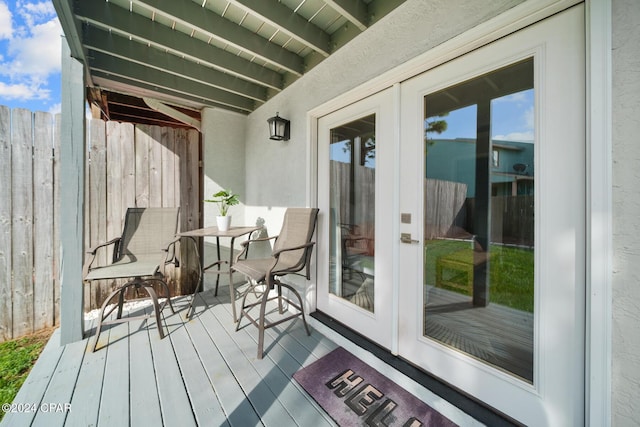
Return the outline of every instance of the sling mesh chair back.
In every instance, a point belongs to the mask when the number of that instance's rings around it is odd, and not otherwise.
[[[313,246],[315,242],[311,241],[317,221],[318,209],[314,208],[288,208],[285,213],[283,225],[279,235],[269,238],[249,240],[243,243],[244,249],[237,257],[232,269],[246,276],[252,284],[243,297],[240,315],[237,326],[237,331],[240,327],[241,322],[244,316],[259,329],[259,335],[257,356],[260,360],[263,356],[264,330],[296,317],[301,316],[308,335],[310,332],[305,318],[302,300],[299,293],[293,286],[283,282],[279,279],[288,274],[297,274],[310,279],[310,263]],[[251,243],[275,239],[271,257],[260,259],[242,259]],[[278,299],[278,311],[280,315],[284,315],[283,302],[298,311],[285,317],[281,316],[277,320],[267,321],[265,317],[267,301]],[[257,302],[247,304],[247,296],[255,294],[255,287],[266,285],[261,297]],[[282,287],[289,289],[290,294],[296,297],[295,302],[282,294]],[[277,289],[277,295],[270,298],[270,291]],[[259,313],[252,313],[253,309],[257,309]],[[299,273],[304,270],[304,274]]]
[[[102,326],[111,323],[117,323],[142,318],[147,318],[152,315],[122,318],[122,307],[127,289],[134,288],[138,291],[143,290],[151,297],[160,338],[165,338],[161,322],[160,313],[167,303],[174,312],[170,299],[169,289],[164,278],[164,266],[175,259],[174,248],[178,223],[179,208],[129,208],[126,213],[124,229],[121,236],[92,248],[88,251],[91,255],[85,264],[83,273],[84,281],[104,280],[128,278],[130,280],[113,290],[102,304],[95,335],[94,352],[97,346]],[[105,266],[93,266],[98,249],[113,245],[113,255],[112,264]],[[166,301],[160,306],[157,294],[153,287],[154,283],[160,285],[166,291]],[[115,320],[104,321],[117,307],[119,309]],[[105,313],[107,306],[118,295],[118,303]]]

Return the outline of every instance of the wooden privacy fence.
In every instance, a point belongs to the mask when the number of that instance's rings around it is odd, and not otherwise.
[[[180,230],[189,230],[199,228],[202,196],[200,192],[200,137],[198,131],[145,125],[133,125],[129,123],[110,122],[94,119],[90,123],[88,163],[86,180],[87,186],[85,206],[85,246],[88,248],[120,236],[123,228],[125,215],[127,207],[180,207]],[[189,253],[194,249],[189,245],[184,245],[180,250],[181,267],[177,269],[168,268],[168,282],[172,295],[191,292],[196,281],[195,257]],[[90,286],[85,286],[85,310],[95,309],[101,305],[104,299],[120,281],[93,281]],[[112,255],[111,247],[98,253],[98,265],[105,265]]]
[[[0,106],[0,341],[19,337],[59,323],[59,241],[57,233],[60,219],[57,181],[59,164],[56,157],[60,143],[60,116]],[[180,230],[199,228],[201,211],[200,137],[198,131],[92,120],[88,125],[88,145],[86,174],[85,227],[85,248],[121,235],[126,207],[181,207]],[[186,245],[180,249],[181,268],[169,270],[171,294],[190,292],[197,281],[190,247]],[[96,309],[117,282],[109,281],[85,286],[85,310]],[[112,255],[106,251],[99,255],[103,264]]]
[[[54,118],[51,114],[38,112],[34,114],[25,109],[10,109],[0,105],[0,341],[22,336],[56,324],[58,320],[59,306],[57,215],[58,193],[54,184],[58,166],[54,156],[59,143],[59,115]]]

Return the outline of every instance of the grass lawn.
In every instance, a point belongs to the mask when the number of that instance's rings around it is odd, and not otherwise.
[[[527,312],[533,312],[534,298],[534,254],[532,249],[509,247],[495,244],[491,244],[489,250],[490,255],[489,288],[489,298],[491,302]],[[437,259],[442,256],[452,256],[458,259],[468,259],[468,263],[472,262],[473,253],[470,242],[447,240],[433,240],[427,242],[427,255],[425,265],[425,284],[436,285],[435,273]],[[462,272],[459,277],[451,276],[447,280],[462,281],[467,278]],[[468,295],[465,291],[455,288],[449,289]]]
[[[0,343],[0,404],[10,403],[12,402],[31,369],[54,330],[54,327],[38,332],[38,333],[10,341]],[[0,410],[0,420],[4,417],[4,412]]]

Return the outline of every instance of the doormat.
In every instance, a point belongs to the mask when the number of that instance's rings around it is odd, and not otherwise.
[[[457,426],[453,422],[383,375],[341,347],[339,347],[330,353],[295,373],[293,377],[339,425],[343,427],[363,425],[368,426],[412,427],[427,426]]]

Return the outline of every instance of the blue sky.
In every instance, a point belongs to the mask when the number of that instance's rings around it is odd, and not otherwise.
[[[492,114],[491,128],[492,134],[492,139],[525,142],[533,142],[534,138],[534,90],[530,89],[510,95],[495,99],[491,102]],[[476,106],[470,106],[451,112],[445,119],[448,125],[447,131],[432,137],[435,139],[476,138]]]
[[[0,0],[0,104],[14,108],[25,108],[35,111],[43,111],[55,113],[60,112],[60,74],[61,40],[62,30],[51,1]]]

